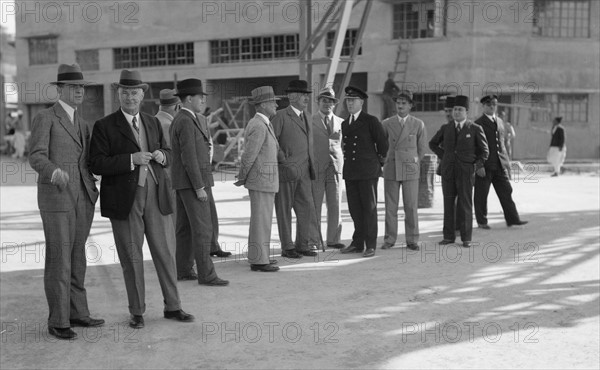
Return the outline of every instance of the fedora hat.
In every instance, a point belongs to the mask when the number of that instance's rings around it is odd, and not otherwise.
[[[334,100],[337,104],[338,100],[335,96],[335,94],[334,90],[330,87],[324,87],[324,88],[320,90],[318,95],[317,97],[317,101],[321,98],[327,98],[333,100]]]
[[[50,83],[55,85],[59,84],[63,84],[84,85],[92,83],[83,79],[83,75],[80,67],[78,64],[68,65],[64,64],[60,64],[58,68],[57,81]]]
[[[362,90],[354,86],[347,86],[344,90],[346,94],[345,98],[355,98],[364,99],[362,100],[368,99],[368,95]]]
[[[407,90],[403,90],[399,92],[398,92],[396,96],[394,96],[393,100],[396,101],[400,98],[404,98],[410,102],[412,105],[413,101],[413,93]]]
[[[202,84],[201,80],[193,78],[189,78],[191,79],[186,79],[181,81],[177,83],[177,93],[173,95],[180,97],[188,95],[208,95],[202,89]]]
[[[284,91],[287,93],[291,93],[295,92],[300,93],[312,93],[312,90],[309,89],[307,81],[303,80],[293,80],[291,81],[290,81],[286,90]]]
[[[139,71],[122,70],[120,76],[120,80],[116,83],[112,83],[113,88],[119,88],[117,87],[128,88],[140,88],[146,91],[150,85],[143,83],[141,79],[141,75]]]
[[[180,97],[175,96],[176,91],[172,89],[164,89],[159,92],[159,104],[165,106],[174,105],[179,103],[182,101],[178,98]]]
[[[256,88],[251,91],[251,97],[250,102],[256,105],[264,102],[281,100],[275,96],[272,86],[262,86]]]

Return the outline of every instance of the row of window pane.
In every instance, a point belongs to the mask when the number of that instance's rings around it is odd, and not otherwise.
[[[266,60],[297,57],[299,53],[299,34],[288,34],[286,35],[277,35],[260,37],[242,38],[215,40],[210,40],[211,60],[211,64],[226,63],[233,63],[243,61]]]
[[[554,116],[562,116],[565,122],[576,123],[588,123],[588,95],[584,94],[532,94],[532,106],[536,108],[549,108],[551,111],[543,110],[532,110],[530,119],[534,122],[550,122]]]
[[[54,36],[50,37],[38,38],[31,38],[28,40],[29,48],[29,59],[30,65],[54,64],[58,62],[57,43],[57,38]]]
[[[124,48],[113,48],[114,65],[114,69],[134,68],[158,66],[173,65],[185,65],[194,64],[194,43],[188,42],[189,43],[168,44],[139,46]]]
[[[568,37],[575,37],[590,38],[590,0],[535,0],[534,33],[540,36],[565,38]]]
[[[346,31],[341,52],[341,56],[350,56],[355,45],[358,31],[357,29],[350,29]],[[335,31],[327,32],[325,43],[326,55],[331,58],[335,35]],[[358,51],[357,55],[362,55],[362,45]]]
[[[407,39],[430,38],[435,37],[435,4],[433,0],[424,1],[406,2],[393,4],[393,24],[392,35],[393,39]],[[438,14],[438,19],[446,19]]]

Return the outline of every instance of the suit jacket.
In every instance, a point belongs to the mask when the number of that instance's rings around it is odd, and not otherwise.
[[[343,155],[341,147],[341,127],[343,119],[333,114],[333,122],[331,135],[325,126],[320,114],[316,113],[312,117],[314,145],[314,153],[315,165],[317,172],[324,173],[333,164],[336,173],[341,173],[343,168]]]
[[[71,210],[74,206],[70,194],[65,190],[61,190],[51,183],[52,173],[58,168],[69,173],[69,182],[68,187],[73,195],[77,195],[83,183],[89,201],[94,205],[98,198],[98,191],[95,184],[95,180],[88,167],[88,156],[90,136],[90,128],[79,118],[79,133],[60,103],[56,103],[51,107],[42,111],[36,115],[33,121],[30,142],[30,150],[29,161],[32,167],[38,174],[38,208],[43,211],[64,211]]]
[[[388,150],[388,141],[383,127],[377,118],[363,111],[362,110],[357,119],[350,126],[349,121],[350,117],[343,121],[342,126],[342,148],[344,155],[343,178],[346,180],[366,180],[378,178],[382,173],[381,167]]]
[[[410,115],[406,117],[403,130],[400,127],[400,120],[398,115],[395,115],[383,121],[382,124],[388,138],[389,147],[383,168],[383,176],[386,180],[403,181],[420,179],[420,163],[425,153],[427,146],[427,135],[424,122]]]
[[[475,123],[481,126],[484,132],[488,144],[489,154],[488,158],[485,162],[484,165],[486,169],[497,169],[502,168],[510,178],[510,162],[505,144],[506,138],[506,130],[503,122],[500,118],[496,118],[497,124],[495,124],[484,114],[475,121]]]
[[[163,111],[160,111],[154,116],[160,121],[167,145],[171,146],[171,142],[169,130],[174,117],[170,115],[170,114]]]
[[[192,189],[196,190],[202,188],[214,186],[210,156],[210,135],[205,125],[201,125],[198,119],[195,115],[184,109],[178,112],[171,125],[170,130],[173,153],[173,160],[171,168],[173,189],[177,190],[184,189]]]
[[[301,178],[309,175],[311,180],[315,180],[314,156],[312,126],[308,120],[308,117],[306,123],[295,113],[291,106],[277,112],[271,123],[273,127],[275,135],[279,143],[278,159],[279,163],[279,182],[292,182],[297,181]],[[308,167],[308,174],[301,171]]]
[[[489,155],[489,151],[485,135],[481,126],[475,124],[471,121],[467,120],[464,125],[457,138],[456,135],[455,122],[451,121],[443,125],[439,130],[432,138],[429,143],[430,148],[438,157],[442,158],[441,165],[441,174],[442,178],[450,179],[454,177],[454,169],[456,165],[474,176],[475,171],[483,166]]]
[[[90,166],[93,173],[102,176],[100,195],[101,214],[105,217],[123,220],[127,218],[133,204],[137,187],[140,166],[135,166],[131,171],[131,155],[141,150],[129,124],[121,110],[121,109],[97,121],[94,127],[90,148]],[[148,114],[140,112],[141,123],[144,127],[147,139],[148,148],[150,152],[160,149],[166,157],[165,165],[169,165],[171,161],[171,150],[166,141],[159,120]],[[172,213],[173,207],[171,203],[170,183],[161,164],[151,160],[150,165],[157,178],[159,209],[164,216]],[[153,181],[151,175],[148,173],[148,181]]]
[[[553,147],[559,147],[559,150],[562,150],[565,143],[565,131],[561,124],[557,125],[555,130],[553,129],[550,146]]]
[[[277,193],[279,189],[279,181],[277,157],[279,146],[273,130],[269,122],[264,117],[257,114],[247,124],[244,134],[244,150],[241,159],[241,164],[238,176],[238,181],[244,181],[244,185],[247,189],[265,192]]]

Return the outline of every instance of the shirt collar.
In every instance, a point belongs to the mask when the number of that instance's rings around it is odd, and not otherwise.
[[[323,114],[320,110],[319,112],[318,112],[321,118],[321,119],[325,119],[327,117],[330,121],[333,117],[333,112],[328,115]]]
[[[58,101],[64,110],[65,110],[71,121],[71,122],[75,122],[74,121],[75,108],[72,107],[63,101],[59,99]]]
[[[132,125],[132,121],[134,116],[126,112],[121,109],[121,110],[129,124],[130,125]],[[140,122],[139,111],[135,116],[138,123],[138,126]]]
[[[256,112],[256,115],[260,116],[267,124],[271,122],[270,121],[269,118],[265,115],[259,112]]]
[[[196,114],[194,112],[189,109],[185,107],[181,107],[181,111],[182,110],[188,111],[191,115],[192,114],[193,117],[196,117]]]
[[[464,125],[466,121],[466,119],[463,120],[459,122],[455,120],[455,126],[460,126],[462,128]]]
[[[497,120],[495,116],[494,115],[490,115],[484,114],[492,121],[493,121]]]
[[[404,121],[405,123],[409,115],[404,116],[406,117],[402,117],[399,115],[397,115],[399,120],[403,123]]]
[[[356,113],[351,115],[353,116],[353,121],[356,121],[357,120],[359,116],[362,111],[362,110],[359,111]]]
[[[292,105],[289,106],[293,109],[293,110],[297,116],[300,116],[303,112],[298,109]]]

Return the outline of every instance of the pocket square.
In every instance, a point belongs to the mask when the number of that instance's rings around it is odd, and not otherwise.
[[[472,135],[468,134],[467,133],[466,138],[470,138],[471,136]]]

